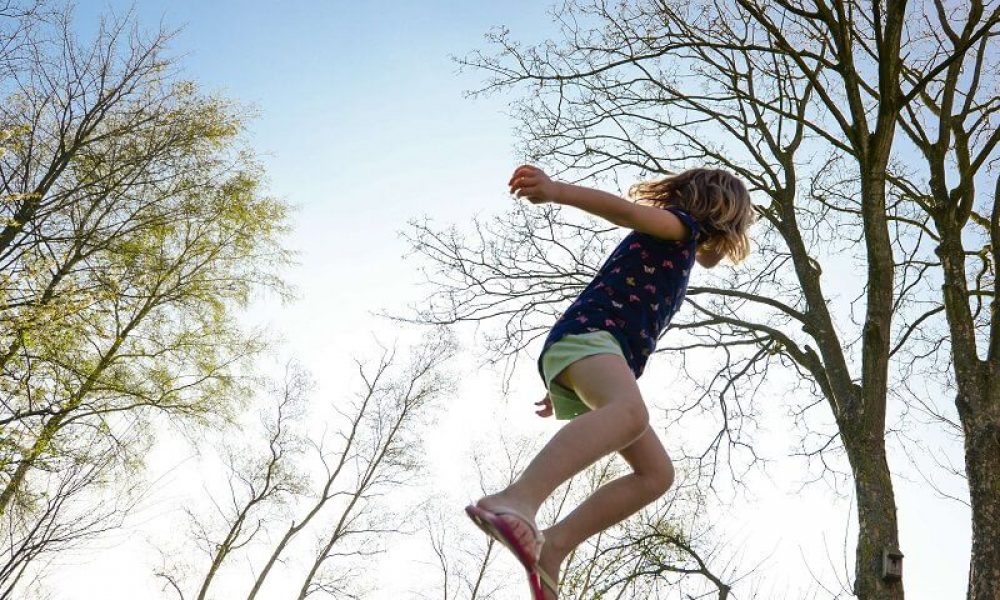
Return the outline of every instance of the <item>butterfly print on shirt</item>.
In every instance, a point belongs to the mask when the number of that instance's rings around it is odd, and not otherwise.
[[[566,334],[601,331],[611,332],[622,345],[627,362],[638,378],[648,358],[655,351],[656,341],[666,329],[673,313],[682,303],[688,277],[694,274],[691,257],[695,255],[694,239],[672,240],[667,243],[652,243],[640,232],[634,232],[619,244],[593,282],[581,293],[582,297],[567,310],[551,331],[545,343],[551,343]],[[676,212],[687,224],[689,230],[697,230],[697,222],[681,210]]]

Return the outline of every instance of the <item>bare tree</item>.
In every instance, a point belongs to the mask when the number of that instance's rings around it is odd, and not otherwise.
[[[741,584],[756,573],[757,566],[748,568],[740,563],[735,555],[727,557],[731,550],[707,522],[704,495],[693,485],[674,486],[664,498],[642,509],[638,514],[595,536],[568,556],[559,597],[572,598],[676,598],[680,600],[689,598],[748,599],[759,597],[750,586]],[[577,489],[566,486],[561,498],[553,499],[558,508],[551,519],[556,520],[568,501],[581,501],[606,483],[623,475],[626,467],[615,456],[595,464],[587,470]]]
[[[493,538],[475,537],[476,543],[471,543],[469,536],[457,534],[453,507],[435,506],[429,503],[424,514],[426,534],[434,556],[433,566],[439,569],[440,579],[431,593],[414,592],[415,596],[421,598],[439,598],[443,600],[494,600],[503,588],[490,578],[489,566],[498,553],[503,551]]]
[[[436,399],[452,389],[452,381],[442,368],[454,354],[454,341],[447,329],[429,333],[424,343],[414,349],[409,361],[400,374],[386,382],[380,381],[381,375],[394,361],[395,351],[383,355],[372,377],[359,366],[366,389],[362,399],[354,404],[354,414],[359,416],[353,422],[341,454],[357,465],[347,486],[344,506],[335,513],[333,524],[318,545],[297,597],[302,600],[316,593],[342,596],[350,582],[337,558],[347,555],[362,558],[384,552],[383,544],[391,534],[408,532],[400,521],[386,517],[386,509],[376,501],[388,490],[410,483],[422,472],[423,463],[419,453],[422,417]]]
[[[1000,4],[977,1],[953,4],[935,0],[928,8],[920,27],[922,59],[905,65],[902,79],[915,90],[899,117],[900,128],[925,164],[911,164],[892,180],[902,196],[919,208],[930,248],[922,264],[941,273],[940,300],[927,308],[922,320],[944,313],[947,325],[946,342],[951,350],[949,387],[959,422],[940,421],[959,430],[964,440],[965,468],[972,519],[972,548],[967,595],[968,600],[991,600],[1000,597],[1000,300],[996,272],[1000,257],[1000,177],[996,172],[1000,139],[1000,64],[996,39],[1000,33]]]
[[[238,555],[250,568],[250,572],[237,571],[232,580],[245,582],[247,600],[255,599],[275,576],[275,566],[285,564],[287,571],[278,576],[287,595],[300,598],[326,596],[360,598],[365,593],[357,577],[373,556],[385,551],[384,546],[395,533],[409,533],[405,523],[394,517],[388,498],[419,477],[423,468],[420,437],[437,400],[450,391],[452,383],[446,367],[454,352],[454,340],[448,332],[441,329],[410,349],[408,358],[397,357],[397,348],[382,348],[382,355],[373,363],[356,359],[361,390],[352,398],[335,404],[338,422],[321,422],[311,415],[309,425],[320,430],[307,433],[303,423],[295,423],[305,413],[304,398],[308,389],[302,372],[296,368],[286,380],[265,432],[266,447],[253,454],[238,448],[230,435],[224,438],[229,449],[230,495],[223,501],[210,492],[212,506],[220,507],[212,517],[199,510],[189,512],[193,539],[203,551],[208,564],[202,568],[172,560],[156,573],[177,596],[203,599],[212,597],[208,588],[225,567],[233,572]],[[320,469],[312,470],[302,458],[314,454]],[[305,550],[298,539],[311,538],[315,545]],[[233,460],[238,456],[252,456],[250,460]],[[228,590],[225,597],[244,593]]]
[[[983,3],[831,2],[617,2],[613,7],[602,1],[564,3],[552,13],[562,27],[563,40],[526,48],[510,39],[506,28],[489,33],[498,57],[476,52],[458,62],[490,74],[489,82],[472,96],[526,84],[534,87],[528,98],[515,105],[527,159],[545,162],[577,181],[625,168],[642,176],[662,174],[698,162],[729,168],[750,183],[765,228],[756,232],[759,253],[743,267],[719,269],[694,281],[687,295],[689,318],[672,324],[675,333],[660,348],[682,362],[687,352],[711,348],[722,362],[706,380],[695,376],[704,393],[687,404],[668,408],[676,415],[715,407],[724,423],[706,451],[683,457],[713,482],[721,451],[741,450],[750,466],[758,461],[751,434],[757,388],[775,362],[796,372],[809,395],[791,409],[803,425],[801,454],[819,463],[824,473],[835,469],[835,455],[843,452],[850,466],[859,510],[853,593],[863,599],[902,599],[903,585],[882,573],[883,552],[898,549],[898,524],[885,444],[887,399],[903,395],[892,390],[893,360],[905,371],[942,343],[919,335],[941,308],[927,284],[939,264],[923,255],[932,221],[949,228],[953,270],[944,289],[951,305],[965,307],[991,292],[967,290],[960,238],[972,201],[971,177],[992,154],[995,144],[995,88],[985,84],[992,42],[998,32],[997,8]],[[504,331],[490,348],[493,360],[517,355],[592,275],[606,232],[590,223],[569,223],[558,209],[518,209],[492,227],[477,223],[475,240],[414,221],[409,235],[415,250],[430,260],[435,291],[413,319],[421,322],[500,321]],[[995,491],[995,423],[985,373],[1000,361],[980,361],[969,353],[955,355],[968,377],[959,394],[966,430],[981,432],[967,452],[971,487],[979,493],[969,598],[994,598],[997,567]],[[925,212],[912,200],[929,198],[895,144],[900,131],[924,143],[938,191],[935,212]],[[864,298],[862,319],[854,318],[854,302],[841,307],[822,276],[841,257],[860,260],[858,299]],[[808,430],[809,414],[826,405],[837,428],[828,432]],[[953,307],[949,319],[971,335],[974,317],[965,309]],[[972,139],[981,146],[973,153],[946,158],[950,147],[967,147]],[[956,167],[967,172],[952,191],[944,183]],[[946,125],[937,137],[923,133],[930,118]],[[955,93],[959,81],[974,93]]]
[[[296,429],[310,384],[307,374],[299,367],[288,362],[282,387],[272,392],[275,401],[262,409],[261,440],[249,436],[247,442],[227,435],[227,445],[222,448],[229,477],[227,498],[221,501],[211,500],[217,514],[205,519],[190,508],[184,508],[190,522],[193,541],[208,559],[208,566],[203,576],[198,577],[193,597],[202,600],[209,597],[209,590],[223,566],[264,533],[273,508],[282,506],[304,491],[296,460],[300,455],[304,443]],[[183,600],[184,574],[175,565],[156,572]],[[253,446],[260,441],[264,442],[261,449]]]

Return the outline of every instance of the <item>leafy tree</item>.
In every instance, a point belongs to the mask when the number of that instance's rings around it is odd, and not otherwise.
[[[241,140],[247,109],[200,91],[195,83],[183,79],[166,49],[172,33],[141,34],[130,15],[103,22],[91,41],[80,41],[73,32],[69,8],[0,13],[0,40],[9,40],[0,56],[2,73],[0,188],[0,512],[3,537],[33,538],[33,560],[44,554],[52,529],[36,527],[44,520],[59,520],[51,501],[52,483],[82,472],[92,484],[90,502],[100,502],[99,488],[114,495],[112,482],[131,482],[159,428],[168,423],[184,428],[226,422],[246,394],[239,369],[264,346],[259,333],[243,331],[234,319],[256,288],[289,295],[276,273],[291,257],[280,245],[289,208],[263,191],[263,170]],[[8,562],[24,558],[24,544],[6,549]],[[14,577],[4,570],[2,584]]]

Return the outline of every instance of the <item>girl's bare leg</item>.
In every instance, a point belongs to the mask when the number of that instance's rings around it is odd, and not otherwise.
[[[673,481],[674,473],[672,464],[660,441],[652,429],[647,429],[640,438],[619,452],[632,467],[634,472],[609,482],[600,488],[566,517],[548,529],[544,530],[545,541],[539,561],[542,570],[558,582],[563,561],[577,546],[594,535],[627,518],[666,493]],[[546,599],[551,600],[556,596],[546,589]]]
[[[606,485],[561,523],[548,531],[553,537],[549,554],[553,556],[562,548],[572,548],[591,535],[627,517],[662,493],[665,478],[672,480],[673,473],[662,447],[651,431],[647,436],[648,414],[632,372],[622,357],[614,354],[599,354],[584,358],[570,365],[557,378],[558,382],[575,391],[592,409],[568,422],[547,444],[512,485],[498,493],[482,498],[477,504],[487,509],[508,506],[533,518],[542,502],[561,484],[603,456],[635,446],[623,453],[636,460],[642,470]],[[529,527],[513,516],[502,515],[523,542],[530,546],[532,533]],[[657,447],[663,455],[656,455]]]

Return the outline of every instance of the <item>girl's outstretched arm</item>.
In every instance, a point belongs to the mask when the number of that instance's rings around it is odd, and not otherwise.
[[[605,219],[619,226],[626,227],[665,239],[674,240],[686,239],[691,233],[683,222],[670,212],[659,208],[637,204],[613,194],[590,188],[552,180],[540,169],[527,165],[523,165],[516,169],[509,183],[512,193],[519,197],[525,197],[533,203],[553,202],[573,206]]]

